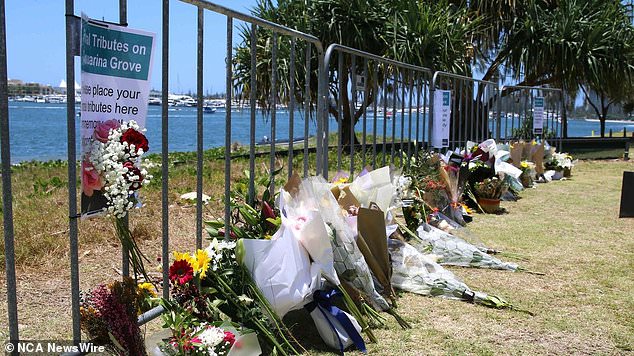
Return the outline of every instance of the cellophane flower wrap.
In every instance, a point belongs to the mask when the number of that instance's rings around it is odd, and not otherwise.
[[[440,256],[440,264],[468,267],[473,267],[516,271],[519,265],[512,263],[504,262],[494,257],[472,244],[458,237],[443,231],[427,224],[423,224],[417,229],[417,233],[422,243],[416,247],[424,251],[430,250],[434,254]]]
[[[440,171],[440,176],[446,187],[450,200],[450,204],[446,209],[449,216],[455,221],[462,225],[465,225],[461,205],[463,191],[468,178],[469,172],[468,163],[464,162],[457,164],[451,162],[446,164],[441,164]]]
[[[108,120],[97,125],[93,133],[88,151],[82,161],[82,190],[85,196],[90,197],[94,195],[96,191],[100,191],[105,199],[105,205],[101,212],[114,218],[116,233],[129,257],[135,277],[141,275],[149,282],[149,278],[145,270],[143,260],[147,260],[140,250],[133,237],[127,223],[124,219],[131,209],[141,206],[138,196],[138,190],[143,186],[149,183],[152,177],[148,172],[151,163],[147,160],[142,160],[142,156],[149,150],[149,144],[142,128],[133,120],[122,123],[116,120]]]
[[[388,244],[392,259],[393,274],[391,283],[397,288],[414,293],[427,296],[434,296],[463,301],[498,309],[512,309],[523,311],[514,307],[511,303],[497,296],[471,290],[465,283],[460,280],[450,271],[437,264],[431,256],[423,254],[407,243],[393,239],[388,239]]]
[[[89,151],[82,164],[83,176],[92,179],[83,179],[82,184],[84,194],[90,197],[99,184],[107,203],[104,212],[117,218],[124,218],[128,211],[134,208],[138,202],[137,191],[144,185],[148,184],[152,177],[148,172],[150,164],[148,160],[143,161],[142,157],[149,149],[148,141],[143,132],[145,131],[133,120],[120,124],[115,120],[110,120],[99,124],[95,129],[91,142]],[[105,137],[106,127],[108,133]]]
[[[122,282],[117,281],[109,284],[103,284],[88,292],[82,293],[80,303],[81,325],[82,329],[92,341],[100,345],[106,346],[109,352],[116,355],[145,355],[145,346],[143,336],[137,322],[137,315],[141,308],[145,294],[131,278],[124,278]]]

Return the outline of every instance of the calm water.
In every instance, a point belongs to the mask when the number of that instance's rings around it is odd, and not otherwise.
[[[66,104],[50,104],[10,102],[9,109],[12,163],[31,160],[67,159]],[[196,108],[170,108],[169,117],[169,151],[196,151]],[[223,146],[225,138],[224,110],[211,114],[204,114],[204,148]],[[150,106],[146,124],[151,153],[160,152],[161,142],[161,106]],[[244,110],[240,112],[232,112],[232,142],[249,143],[250,111]],[[569,120],[569,136],[589,136],[593,130],[598,133],[600,122],[581,120]],[[281,111],[276,114],[276,129],[278,138],[289,138],[289,113]],[[258,113],[256,121],[256,141],[260,141],[265,136],[270,136],[270,120]],[[305,121],[302,113],[295,113],[294,137],[303,137]],[[606,122],[606,129],[621,130],[626,127],[628,131],[634,131],[634,123],[624,123]],[[309,135],[314,135],[316,130],[316,121],[308,120]],[[368,114],[367,132],[372,134],[372,115]],[[383,134],[383,119],[379,114],[378,133]],[[388,136],[392,133],[392,121],[388,120],[386,124]],[[396,122],[395,136],[400,137],[400,121]],[[329,123],[330,131],[334,131],[336,127],[335,121],[331,119]],[[360,133],[363,129],[361,121],[355,128]],[[405,132],[408,132],[408,122],[405,122]],[[79,129],[79,116],[76,125]]]

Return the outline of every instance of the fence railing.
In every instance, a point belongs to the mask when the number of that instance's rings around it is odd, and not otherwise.
[[[506,87],[499,91],[498,84],[407,64],[334,43],[324,52],[322,44],[316,37],[203,0],[179,0],[197,6],[197,91],[198,99],[196,140],[196,247],[202,248],[203,220],[203,129],[205,122],[203,110],[204,14],[208,11],[226,16],[226,89],[224,131],[224,205],[225,233],[229,235],[231,217],[232,145],[235,134],[232,126],[240,119],[232,114],[235,106],[248,102],[248,166],[248,200],[252,203],[255,199],[256,155],[256,141],[258,112],[267,111],[270,125],[267,131],[268,174],[272,174],[278,167],[276,160],[281,139],[288,140],[286,154],[288,176],[299,170],[305,176],[315,173],[328,177],[333,159],[329,158],[330,128],[336,126],[336,170],[348,170],[354,176],[357,156],[362,166],[403,165],[409,162],[405,157],[416,155],[431,139],[430,129],[433,118],[433,91],[439,89],[452,89],[456,98],[453,110],[452,146],[460,147],[468,140],[476,141],[490,137],[510,139],[508,121],[500,120],[500,113],[517,113],[509,107],[501,106],[500,93],[508,88],[511,100],[527,91],[562,95],[557,89]],[[5,18],[4,0],[0,0],[0,131],[3,195],[3,222],[9,339],[14,342],[19,341],[15,267],[9,131]],[[162,146],[161,221],[163,297],[169,298],[169,176],[170,164],[168,152],[169,35],[170,27],[169,0],[162,0]],[[72,333],[75,344],[81,341],[79,302],[79,276],[76,169],[75,92],[67,89],[69,240],[70,252]],[[73,0],[66,0],[66,83],[75,83],[74,56],[78,55],[77,35],[79,28]],[[233,42],[236,20],[242,22],[244,53],[237,53]],[[546,108],[547,126],[560,133],[558,118],[561,111],[558,106],[556,112]],[[119,0],[119,25],[127,25],[127,0]],[[138,317],[140,325],[160,315],[162,308],[156,308]],[[271,64],[266,73],[258,72],[257,65],[264,55]],[[122,251],[122,269],[124,276],[129,270],[126,251]],[[296,127],[304,134],[299,149],[295,147]],[[246,71],[239,77],[248,79],[238,83],[234,71],[237,66]],[[314,151],[316,158],[315,170],[311,172],[308,156]],[[262,54],[258,41],[271,43]],[[350,167],[344,167],[344,153],[349,155]],[[309,128],[310,117],[315,117],[316,128]],[[297,125],[296,116],[303,114],[303,125]],[[280,102],[288,106],[282,113],[277,110]],[[303,154],[303,161],[298,166],[296,153]],[[282,59],[289,64],[281,70],[278,64]],[[280,129],[277,124],[284,124],[287,135]],[[533,99],[526,93],[525,103]],[[528,117],[525,110],[520,122]],[[513,118],[510,122],[511,133],[514,123]],[[310,137],[315,136],[313,148]]]
[[[324,147],[329,147],[329,134],[331,123],[337,127],[336,144],[337,154],[336,171],[348,170],[352,177],[355,172],[355,152],[359,153],[362,167],[370,163],[373,168],[379,165],[392,164],[401,165],[409,163],[402,156],[410,157],[416,154],[426,140],[425,129],[429,122],[429,117],[426,110],[429,106],[432,70],[397,61],[338,44],[332,44],[326,50],[322,75],[324,82],[331,78],[336,82],[328,85],[331,90],[323,115],[325,135]],[[326,179],[330,170],[328,152],[323,155],[323,174]],[[349,167],[343,167],[342,153],[349,151]],[[369,133],[371,137],[371,142],[366,141]],[[361,139],[356,135],[360,129]],[[382,161],[377,161],[380,152]]]
[[[311,115],[311,86],[313,62],[316,61],[317,79],[321,80],[319,73],[323,65],[323,47],[320,41],[315,37],[278,24],[232,10],[204,0],[180,0],[198,7],[198,58],[197,69],[198,99],[198,165],[197,184],[199,197],[197,207],[197,241],[202,240],[202,209],[200,196],[202,192],[202,104],[203,26],[203,11],[207,10],[226,16],[226,72],[225,125],[225,230],[227,235],[230,231],[231,166],[232,130],[232,110],[235,104],[233,95],[240,91],[239,101],[248,100],[250,117],[249,124],[249,159],[248,200],[252,203],[255,198],[256,119],[258,110],[263,109],[269,114],[270,124],[270,132],[268,137],[270,178],[277,168],[276,155],[278,141],[278,104],[284,100],[288,106],[288,117],[286,122],[288,133],[288,175],[293,175],[293,164],[296,108],[302,106],[304,115],[303,136],[303,149],[304,155],[303,176],[308,175],[309,129],[309,119]],[[270,72],[265,74],[257,72],[258,44],[259,29],[270,31],[270,48],[265,49],[270,53]],[[233,42],[234,19],[251,26],[242,28],[243,42],[248,45],[248,61],[234,53]],[[286,73],[279,71],[281,47],[290,54],[288,60],[289,65]],[[234,66],[239,66],[244,69],[248,81],[240,83],[234,81]],[[304,83],[298,83],[296,75],[300,66],[296,58],[303,56]],[[258,85],[258,79],[271,83],[268,92]],[[321,140],[316,139],[316,150],[318,158],[322,153]],[[317,111],[320,107],[322,96],[317,95]],[[318,119],[316,135],[323,130]],[[269,106],[262,108],[256,107],[258,101]],[[164,64],[162,72],[166,78],[167,68]],[[324,85],[318,81],[317,86],[319,92]],[[284,75],[289,80],[282,82],[279,78]],[[163,94],[169,90],[166,84],[163,88]],[[303,47],[303,53],[298,53],[298,47]],[[317,172],[321,169],[318,159]],[[317,56],[312,56],[313,47]],[[303,87],[303,92],[295,89]],[[269,188],[274,190],[274,183]]]
[[[536,138],[544,139],[548,140],[551,144],[561,148],[561,140],[563,136],[562,119],[563,121],[562,108],[564,100],[562,89],[553,88],[520,86],[503,86],[501,91],[499,111],[500,109],[500,116],[499,127],[501,131],[500,138],[504,140],[530,140]],[[536,99],[540,101],[538,108],[541,112],[543,123],[543,130],[541,134],[533,132],[533,121]]]
[[[488,138],[495,138],[499,140],[499,103],[498,99],[499,87],[497,83],[445,72],[435,72],[432,81],[432,92],[439,89],[446,90],[451,90],[452,94],[451,122],[450,129],[449,146],[454,148],[465,147],[467,141],[480,142]],[[431,110],[433,118],[433,100]],[[431,126],[429,133],[431,137]]]

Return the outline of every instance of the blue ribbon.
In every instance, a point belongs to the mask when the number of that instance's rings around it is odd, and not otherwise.
[[[343,311],[332,304],[334,297],[341,295],[339,291],[334,289],[327,292],[325,291],[316,291],[313,295],[313,301],[305,306],[309,313],[318,308],[328,322],[338,339],[341,354],[344,354],[344,347],[335,327],[327,316],[324,311],[326,311],[337,319],[352,340],[354,344],[361,352],[366,353],[367,351],[363,339],[356,329],[347,315]]]

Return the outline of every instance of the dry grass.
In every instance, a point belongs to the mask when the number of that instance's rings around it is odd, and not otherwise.
[[[546,272],[546,276],[475,269],[452,269],[473,289],[500,295],[538,315],[531,317],[517,312],[492,310],[460,302],[404,294],[399,301],[400,313],[414,325],[412,330],[401,330],[394,321],[389,320],[389,329],[375,331],[381,343],[369,345],[369,353],[386,355],[455,354],[623,354],[634,351],[634,283],[631,272],[634,268],[634,219],[618,219],[622,171],[634,169],[634,164],[620,161],[586,161],[578,163],[571,180],[541,185],[522,194],[522,200],[502,204],[509,213],[504,215],[477,215],[469,228],[488,245],[527,256],[531,260],[522,263],[529,269]],[[52,166],[17,170],[14,177],[16,248],[19,257],[18,284],[20,331],[22,338],[47,338],[68,339],[70,335],[70,287],[68,267],[68,242],[65,187],[48,187],[46,194],[34,193],[33,183],[37,178],[50,181],[55,176],[65,181],[65,168]],[[87,289],[118,276],[114,269],[119,268],[120,254],[112,226],[102,219],[80,221],[80,253],[81,287]],[[190,250],[194,248],[195,207],[178,201],[179,194],[195,190],[195,178],[189,161],[170,170],[170,250]],[[131,216],[132,226],[142,238],[143,249],[153,262],[160,253],[160,185],[146,188],[145,199],[147,207]],[[224,174],[221,161],[206,161],[204,192],[213,198],[204,218],[220,215]],[[307,337],[310,354],[321,354],[326,352],[319,345],[310,322],[300,315],[290,320],[300,337]],[[7,315],[3,273],[0,294],[0,315]],[[7,338],[6,317],[0,319],[0,338]],[[244,161],[235,161],[235,179],[246,166]]]

